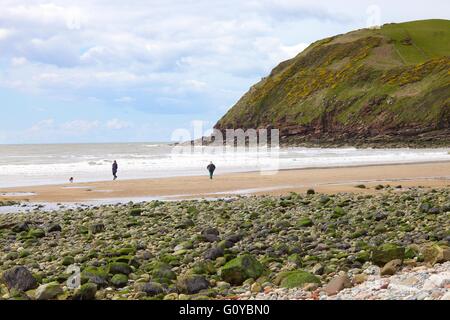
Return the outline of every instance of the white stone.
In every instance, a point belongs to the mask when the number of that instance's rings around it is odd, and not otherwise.
[[[364,271],[365,274],[374,275],[379,275],[380,273],[380,268],[378,266],[374,266],[372,265],[370,266],[366,269]]]
[[[432,275],[426,280],[423,286],[424,291],[425,290],[431,290],[435,288],[443,288],[445,285],[450,284],[450,272],[444,272],[444,273]]]
[[[450,301],[450,291],[447,292],[442,296],[440,300],[446,300]]]
[[[390,283],[388,287],[388,289],[395,290],[397,290],[401,292],[408,292],[408,293],[412,291],[413,292],[418,292],[419,290],[419,289],[414,287],[400,284],[396,283]]]

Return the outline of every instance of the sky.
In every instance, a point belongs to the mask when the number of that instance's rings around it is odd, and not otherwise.
[[[235,104],[242,95],[279,63],[296,55],[316,40],[357,29],[385,23],[434,18],[450,19],[450,0],[409,1],[375,0],[322,1],[316,0],[196,0],[130,0],[124,1],[102,0],[28,0],[0,0],[0,144],[41,143],[118,142],[170,141],[175,129],[192,130],[193,124],[201,122],[205,131],[211,128],[224,113]]]

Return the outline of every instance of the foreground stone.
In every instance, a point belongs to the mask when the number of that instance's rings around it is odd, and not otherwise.
[[[396,273],[399,268],[402,264],[402,262],[400,259],[396,259],[389,262],[381,269],[381,274],[382,276],[387,275],[392,275]]]
[[[89,283],[82,285],[76,292],[73,297],[73,300],[94,300],[97,290],[97,285],[96,285],[92,283]]]
[[[450,261],[450,248],[446,246],[441,246],[434,244],[426,246],[425,245],[422,249],[422,254],[424,258],[424,261],[429,263],[432,265],[443,262]]]
[[[38,284],[36,280],[28,269],[22,266],[18,266],[4,272],[2,278],[9,290],[13,289],[24,292],[33,289],[37,288]]]
[[[279,275],[275,281],[275,283],[279,283],[280,286],[284,288],[301,288],[308,284],[313,284],[311,283],[319,284],[321,283],[319,278],[308,272],[301,270],[296,270],[298,271],[284,272]]]
[[[256,279],[262,275],[264,267],[262,265],[258,260],[251,255],[243,255],[232,260],[227,263],[221,270],[221,275],[224,281],[236,285],[240,285],[246,280],[251,278]]]
[[[361,283],[355,286],[346,288],[344,284],[348,280],[336,279],[344,274],[339,275],[324,287],[312,292],[302,289],[278,289],[268,290],[262,293],[256,293],[250,296],[246,294],[242,294],[237,298],[240,300],[342,300],[450,300],[449,290],[450,286],[450,261],[443,264],[436,264],[433,268],[421,267],[403,269],[396,274],[386,278],[379,275],[370,275]],[[333,284],[338,289],[326,291]]]
[[[181,291],[182,292],[190,294],[195,294],[201,291],[201,290],[208,289],[210,284],[209,283],[209,282],[204,276],[200,275],[188,275],[181,277],[178,281],[178,286]]]
[[[45,284],[40,286],[36,289],[35,296],[36,300],[50,300],[55,298],[59,295],[63,293],[63,289],[62,289],[60,284],[56,282],[52,282],[54,283]]]
[[[352,283],[347,274],[343,273],[341,273],[332,279],[326,286],[324,290],[328,295],[335,295],[341,291],[346,288],[350,288],[352,287]]]
[[[405,253],[405,248],[394,244],[386,243],[388,244],[384,244],[377,248],[373,250],[372,254],[372,258],[371,258],[373,263],[381,267],[383,266],[390,261],[397,259],[402,260],[403,260]]]
[[[294,299],[345,297],[345,292],[350,292],[359,299],[377,297],[376,292],[392,293],[400,298],[438,299],[446,288],[438,278],[429,279],[426,291],[424,285],[428,269],[432,264],[439,270],[442,262],[448,259],[448,248],[450,244],[450,222],[448,215],[450,204],[450,188],[435,189],[407,188],[400,189],[384,186],[375,194],[290,194],[282,196],[257,196],[211,201],[202,200],[162,202],[156,201],[115,205],[83,206],[72,209],[62,208],[53,212],[44,212],[38,208],[26,213],[5,213],[0,215],[0,269],[1,276],[0,297],[7,299],[35,298],[37,284],[58,283],[65,292],[52,299],[81,299],[92,298],[109,300],[160,299],[217,299],[245,295],[249,299],[256,295],[266,294],[275,299],[286,295]],[[24,291],[9,289],[2,276],[16,266],[23,266],[30,272],[32,285],[23,287]],[[344,289],[333,296],[327,296],[325,287],[344,271],[356,287]],[[77,284],[72,276],[77,267],[81,267],[82,290],[73,290],[65,286],[69,277],[73,285]],[[412,270],[413,274],[396,282],[397,276],[403,276],[405,270]],[[425,202],[430,204],[424,213],[417,209]],[[181,280],[186,275],[195,275],[191,282]],[[133,209],[140,209],[140,215],[129,214]],[[402,261],[402,265],[392,264],[393,259]],[[410,293],[406,294],[403,289],[409,287]]]

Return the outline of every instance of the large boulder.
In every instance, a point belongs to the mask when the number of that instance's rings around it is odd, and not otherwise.
[[[195,224],[193,220],[191,219],[184,219],[175,227],[178,229],[186,229],[195,226]]]
[[[129,275],[132,271],[131,267],[126,263],[124,262],[113,262],[109,264],[108,269],[110,274],[120,274]]]
[[[345,288],[349,288],[352,287],[352,283],[348,276],[343,272],[334,277],[325,287],[324,289],[327,294],[328,295],[333,296],[331,295],[335,295],[341,291]]]
[[[62,227],[58,224],[53,224],[49,225],[47,232],[48,231],[49,233],[56,232],[60,232],[62,231]]]
[[[28,269],[22,266],[16,266],[4,272],[2,278],[9,290],[14,289],[22,292],[37,288],[38,284],[36,280]]]
[[[223,280],[229,283],[236,285],[241,285],[245,280],[250,278],[257,279],[262,275],[264,268],[260,262],[255,258],[251,255],[242,255],[230,261],[223,266],[221,270],[221,276]]]
[[[380,273],[382,276],[393,275],[397,272],[399,268],[402,264],[402,261],[398,259],[395,259],[385,264]]]
[[[162,285],[158,283],[154,282],[150,282],[146,283],[142,286],[141,291],[146,293],[149,296],[155,296],[164,293],[164,290]]]
[[[229,242],[234,244],[242,240],[243,236],[243,234],[232,234],[225,237],[226,242],[227,241],[229,241]]]
[[[387,243],[382,245],[377,248],[372,250],[371,261],[376,265],[382,267],[390,261],[398,259],[403,261],[405,254],[405,247],[402,247],[395,244]]]
[[[46,284],[45,284],[38,287],[35,292],[35,296],[36,300],[49,300],[54,299],[59,295],[63,293],[63,290],[58,282],[54,282]]]
[[[34,229],[30,229],[28,232],[28,237],[31,238],[41,238],[45,237],[45,231],[41,228],[36,228]]]
[[[28,222],[22,222],[24,223],[19,223],[12,228],[12,231],[16,233],[24,232],[28,232],[30,229],[30,223]]]
[[[98,268],[90,266],[88,267],[87,267],[82,271],[81,276],[82,281],[90,282],[95,284],[99,287],[106,287],[108,284],[109,277],[108,272],[105,268],[98,267]]]
[[[72,299],[75,300],[94,300],[97,290],[97,285],[92,283],[87,283],[83,285],[75,292],[75,293]]]
[[[301,270],[291,271],[283,272],[278,275],[275,280],[275,284],[279,285],[284,288],[303,288],[306,284],[315,283],[320,285],[320,279],[316,276],[308,272]]]
[[[181,292],[187,293],[190,294],[195,294],[201,291],[201,290],[208,289],[210,285],[209,281],[204,276],[200,275],[186,275],[181,277],[180,277],[177,282],[177,286]]]
[[[162,262],[156,261],[147,265],[146,270],[150,272],[152,280],[156,282],[169,284],[174,280],[176,279],[176,275],[168,264]]]
[[[224,249],[220,247],[215,247],[206,251],[204,255],[204,258],[208,260],[215,260],[215,259],[224,255]]]
[[[424,261],[432,265],[439,263],[445,262],[450,260],[450,248],[446,246],[440,246],[436,244],[430,244],[421,248],[421,253],[423,257]]]
[[[124,274],[116,274],[112,277],[111,282],[116,288],[121,288],[127,285],[128,283],[128,276]]]
[[[219,240],[219,234],[220,234],[218,230],[214,228],[205,228],[201,233],[201,235],[204,240],[208,242],[215,242]]]
[[[92,234],[95,234],[100,233],[105,231],[105,225],[102,223],[95,223],[97,224],[92,224],[89,229]]]

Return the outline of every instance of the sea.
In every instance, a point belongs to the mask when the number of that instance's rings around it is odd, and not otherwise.
[[[0,145],[0,188],[24,186],[60,184],[68,182],[70,177],[74,177],[74,182],[83,182],[106,181],[112,179],[111,167],[114,160],[118,161],[119,169],[118,179],[140,179],[200,175],[207,174],[206,167],[211,161],[217,166],[216,174],[259,171],[263,174],[275,172],[282,169],[338,167],[385,164],[414,163],[440,161],[450,161],[449,149],[367,149],[345,148],[281,148],[277,149],[257,148],[244,148],[230,149],[207,147],[183,147],[154,142],[148,143],[71,144],[33,145]]]

